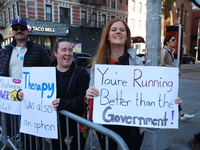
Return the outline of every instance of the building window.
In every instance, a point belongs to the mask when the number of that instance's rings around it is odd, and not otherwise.
[[[177,10],[177,19],[179,19],[179,7]]]
[[[17,6],[17,16],[19,16],[19,4],[20,3],[16,2]]]
[[[4,11],[4,26],[6,26],[6,13]]]
[[[111,18],[111,20],[115,18],[116,17],[112,15]]]
[[[115,9],[115,0],[111,0],[111,8]]]
[[[126,0],[126,5],[128,5],[128,0]]]
[[[122,4],[122,0],[120,0],[120,4]]]
[[[132,29],[134,32],[135,28],[133,27],[135,27],[134,22],[135,24],[134,19],[132,19],[131,22]]]
[[[63,23],[70,24],[70,9],[66,8],[60,8],[60,22]]]
[[[3,22],[4,18],[3,20],[3,14],[1,14],[0,25],[0,26],[4,27]]]
[[[143,9],[143,14],[146,14],[147,6],[147,4],[145,4],[145,7]]]
[[[48,5],[46,5],[46,21],[52,22],[52,6]]]
[[[138,20],[138,28],[141,29],[141,20]]]
[[[139,2],[139,9],[138,7],[139,11],[138,9],[139,13],[142,13],[142,4],[143,3]]]
[[[183,29],[185,33],[186,30],[186,23],[187,15],[187,11],[186,10],[184,16],[184,20]]]
[[[106,15],[104,13],[102,16],[102,26],[103,28],[106,24]]]
[[[132,0],[132,11],[135,12],[135,0]]]
[[[92,26],[95,27],[97,27],[97,14],[95,14],[97,13],[93,14]]]
[[[12,23],[11,22],[10,20],[11,20],[10,8],[8,8],[8,24]]]
[[[15,16],[15,9],[13,4],[12,6],[12,17],[14,20]]]
[[[86,17],[86,11],[81,11],[81,25],[85,26],[87,24]]]
[[[181,10],[180,23],[183,24],[183,16],[184,8],[184,4],[181,4]]]
[[[106,6],[106,0],[102,0],[102,5],[105,6]]]

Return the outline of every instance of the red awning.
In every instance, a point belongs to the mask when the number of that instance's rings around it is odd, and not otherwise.
[[[134,43],[145,43],[144,38],[141,37],[141,36],[137,36],[135,37],[131,37],[131,42]]]

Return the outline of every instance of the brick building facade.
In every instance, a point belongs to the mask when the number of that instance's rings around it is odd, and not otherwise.
[[[197,10],[193,10],[192,15],[192,21],[191,36],[191,44],[190,51],[191,49],[191,54],[194,56],[198,55],[198,60],[200,60],[200,38],[198,42],[197,44],[197,40],[198,25],[200,22],[200,9],[195,9]],[[196,49],[197,51],[197,45],[198,43],[198,53],[197,53]],[[200,28],[199,31],[200,33]]]
[[[164,16],[163,33],[165,37],[166,31],[166,26],[172,26],[180,24],[182,24],[182,28],[183,32],[182,37],[182,53],[190,53],[190,45],[191,27],[192,9],[191,3],[187,1],[180,0],[176,0],[175,4],[174,2],[170,11],[165,12]]]
[[[10,27],[12,19],[19,17],[19,18],[26,19],[28,24],[32,27],[32,32],[28,33],[33,39],[36,42],[46,46],[47,48],[51,49],[54,43],[57,39],[65,37],[69,37],[75,43],[81,43],[82,47],[82,51],[94,54],[97,46],[99,42],[102,29],[108,21],[112,19],[117,17],[122,19],[128,22],[128,1],[98,0],[0,0],[0,31],[3,35],[5,39],[5,44],[9,44],[12,39],[12,35],[10,31]]]

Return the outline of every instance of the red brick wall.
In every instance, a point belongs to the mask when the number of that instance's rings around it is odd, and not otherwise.
[[[182,23],[183,27],[183,29],[185,29],[183,33],[183,41],[182,45],[183,49],[183,53],[190,53],[190,45],[191,29],[191,25],[192,11],[192,7],[190,3],[186,1],[180,0],[176,0],[172,6],[172,10],[166,13],[165,16],[164,25],[164,29],[165,31],[165,27],[168,26],[180,24]],[[181,8],[183,8],[182,22],[179,22],[182,20],[180,19],[181,13]],[[187,12],[186,16],[185,18],[185,12]],[[181,7],[182,6],[184,7]],[[186,18],[186,21],[185,19]]]
[[[24,1],[18,0],[19,6],[19,12],[20,16],[18,17],[25,19],[36,20],[45,21],[45,5],[47,4],[52,5],[53,18],[52,22],[59,22],[59,6],[69,8],[73,11],[71,11],[71,16],[72,24],[80,24],[81,12],[82,9],[88,11],[87,15],[88,19],[88,21],[91,17],[92,12],[94,11],[95,5],[86,5],[82,4],[77,0],[77,4],[76,2],[66,1],[60,1],[52,0],[48,1],[42,0],[37,0],[33,2],[31,1]],[[97,11],[96,9],[97,15],[98,23],[100,23],[102,18],[102,14],[106,14],[107,22],[110,20],[112,14],[113,15],[117,17],[121,17],[123,19],[128,18],[128,6],[126,5],[126,1],[121,1],[124,3],[120,4],[118,0],[116,4],[116,9],[112,9],[110,8],[111,0],[106,0],[106,7],[103,6],[97,7]],[[6,18],[8,18],[8,14],[7,10],[9,6],[11,9],[13,4],[14,5],[16,10],[16,2],[12,1],[9,2],[6,8],[5,6],[4,9],[6,10],[0,10],[0,14],[1,16],[3,12],[6,12]],[[7,20],[6,26],[9,24]],[[16,18],[16,14],[15,16],[14,18]]]
[[[196,55],[196,50],[193,48],[197,47],[197,39],[196,41],[197,37],[198,27],[199,19],[196,18],[200,18],[200,10],[196,10],[198,11],[193,11],[192,14],[192,20],[191,35],[192,37],[191,41],[191,45],[190,49],[192,54],[195,55]],[[200,47],[200,40],[199,43],[198,47]]]

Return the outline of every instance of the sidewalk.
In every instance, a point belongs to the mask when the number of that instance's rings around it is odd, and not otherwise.
[[[192,137],[193,139],[194,134],[200,132],[200,92],[200,62],[195,63],[197,64],[182,64],[181,67],[181,74],[179,82],[179,95],[183,101],[183,103],[181,104],[183,111],[189,114],[195,114],[195,118],[188,120],[184,122],[179,121],[179,129],[175,129],[169,130],[168,129],[170,150],[191,150],[193,149],[189,146],[188,142]]]

